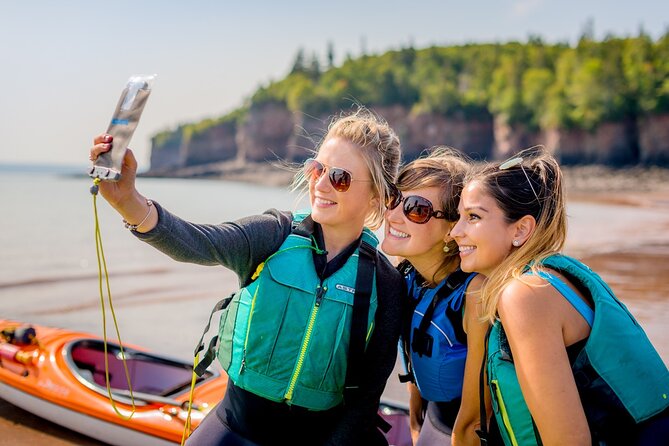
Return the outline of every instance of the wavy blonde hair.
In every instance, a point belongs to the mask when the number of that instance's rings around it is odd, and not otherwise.
[[[567,223],[562,173],[556,160],[542,146],[522,150],[513,158],[522,157],[522,162],[505,169],[499,169],[504,163],[488,164],[468,177],[466,183],[477,182],[493,198],[504,214],[507,222],[512,223],[527,215],[532,216],[536,222],[535,229],[523,245],[514,249],[489,275],[481,291],[481,297],[483,309],[482,317],[492,322],[496,321],[498,303],[501,293],[511,280],[520,278],[528,267],[535,273],[543,259],[562,250],[566,239]]]
[[[470,161],[460,151],[447,147],[434,147],[427,156],[419,158],[402,167],[398,176],[396,185],[400,191],[404,191],[422,188],[433,187],[439,188],[440,203],[433,203],[439,209],[443,210],[447,221],[453,225],[458,221],[458,206],[465,178],[471,166]],[[438,282],[438,278],[444,277],[457,268],[460,262],[458,247],[453,239],[448,244],[449,250],[444,256],[440,266],[430,280],[434,283]]]
[[[383,221],[385,209],[385,198],[389,195],[391,186],[395,181],[398,172],[401,155],[401,147],[399,138],[385,120],[364,107],[360,106],[356,111],[350,114],[343,114],[334,118],[331,122],[326,133],[318,147],[318,151],[323,143],[332,138],[338,137],[349,141],[358,146],[370,172],[374,186],[374,191],[379,203],[377,207],[371,211],[365,220],[365,226],[374,230],[379,228]],[[294,178],[292,189],[294,190],[306,188],[306,180],[301,169]]]

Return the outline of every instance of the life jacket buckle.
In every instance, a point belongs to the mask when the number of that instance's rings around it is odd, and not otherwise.
[[[423,356],[432,357],[432,353],[433,345],[434,340],[432,336],[418,328],[414,328],[411,345],[412,351],[416,353],[421,357]]]

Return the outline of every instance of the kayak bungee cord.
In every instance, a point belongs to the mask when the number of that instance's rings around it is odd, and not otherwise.
[[[93,197],[93,206],[95,226],[95,235],[98,270],[99,291],[102,314],[103,344],[104,348],[105,376],[106,387],[110,403],[118,416],[127,421],[131,419],[136,411],[135,402],[124,350],[118,326],[117,320],[113,306],[108,272],[103,248],[97,208],[97,195],[99,190],[100,178],[95,178],[90,191]],[[126,416],[120,412],[115,403],[112,395],[109,374],[108,345],[106,330],[106,313],[103,286],[103,270],[110,311],[112,316],[119,344],[122,362],[128,386],[132,407],[130,414]]]

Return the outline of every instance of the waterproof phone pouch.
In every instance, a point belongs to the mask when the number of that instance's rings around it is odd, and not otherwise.
[[[107,131],[113,138],[112,149],[100,155],[95,161],[94,165],[89,172],[90,177],[108,181],[118,181],[121,176],[121,171],[124,155],[136,128],[147,100],[150,94],[153,82],[156,77],[155,75],[137,75],[130,78],[120,97]]]

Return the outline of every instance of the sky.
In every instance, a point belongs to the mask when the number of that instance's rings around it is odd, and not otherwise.
[[[592,23],[595,37],[637,35],[642,28],[655,39],[669,28],[669,2],[656,0],[615,1],[605,0],[493,0],[486,1],[418,0],[340,0],[336,2],[305,1],[213,0],[170,1],[148,0],[92,1],[88,0],[34,1],[0,1],[0,163],[86,165],[92,137],[106,129],[122,89],[131,75],[156,73],[158,77],[131,145],[139,160],[140,169],[149,167],[151,136],[182,124],[225,114],[240,106],[258,87],[283,78],[291,68],[299,49],[318,55],[324,62],[329,41],[334,45],[336,65],[348,55],[375,54],[412,45],[417,49],[430,46],[482,42],[526,41],[529,35],[538,35],[548,42],[576,42],[588,23]]]

